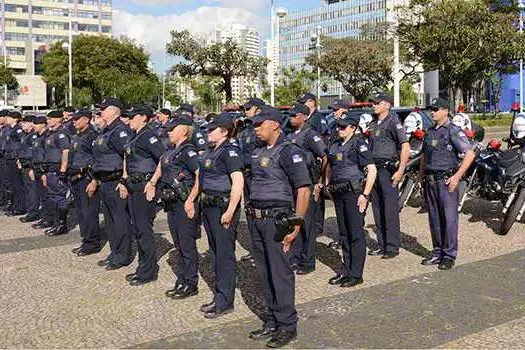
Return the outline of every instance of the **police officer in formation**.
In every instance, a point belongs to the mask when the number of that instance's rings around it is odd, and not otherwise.
[[[4,211],[7,216],[17,216],[25,214],[25,194],[23,190],[23,184],[17,164],[16,160],[21,146],[21,140],[24,133],[21,126],[20,121],[22,117],[21,113],[17,111],[9,111],[6,119],[7,129],[5,135],[5,157],[6,177],[7,181],[6,186],[7,195],[9,203],[8,207]]]
[[[82,240],[80,246],[71,251],[78,256],[85,256],[97,253],[102,249],[99,221],[100,203],[100,192],[96,191],[90,199],[86,191],[88,185],[93,179],[93,175],[92,164],[94,163],[93,150],[93,144],[97,136],[95,129],[91,124],[92,111],[84,109],[76,112],[73,117],[73,124],[76,130],[71,140],[71,148],[69,154],[68,169],[69,181],[74,198],[74,203],[81,236]]]
[[[228,112],[223,112],[213,118],[208,125],[208,141],[211,147],[202,157],[200,172],[201,180],[201,200],[203,221],[207,234],[212,257],[212,269],[215,274],[214,299],[209,303],[202,305],[201,310],[206,318],[215,318],[233,311],[236,281],[236,268],[235,245],[237,233],[236,229],[239,217],[239,204],[243,193],[244,181],[242,170],[243,164],[240,150],[237,145],[231,143],[230,138],[235,137],[232,133],[234,129],[233,116]]]
[[[161,158],[155,173],[146,186],[147,200],[152,201],[158,192],[166,212],[170,231],[174,243],[179,248],[179,252],[176,271],[178,275],[173,288],[166,291],[166,296],[175,299],[184,299],[198,294],[198,260],[197,241],[200,237],[199,206],[198,202],[199,190],[199,158],[196,146],[188,141],[192,139],[193,127],[193,121],[186,117],[180,117],[165,125],[172,146]]]
[[[400,226],[398,201],[399,193],[397,185],[403,176],[405,168],[410,156],[410,149],[404,128],[396,115],[390,111],[393,104],[393,98],[385,93],[380,93],[373,99],[375,114],[375,118],[369,125],[370,134],[369,141],[373,159],[377,169],[377,180],[372,195],[373,211],[375,223],[378,230],[377,234],[379,249],[368,252],[372,256],[380,256],[384,259],[395,258],[399,253],[399,240]]]
[[[453,267],[457,256],[458,244],[458,231],[459,215],[457,210],[459,201],[458,186],[459,182],[474,160],[475,156],[470,143],[462,129],[451,122],[449,118],[449,101],[437,97],[429,107],[432,111],[432,119],[435,124],[428,130],[423,142],[423,154],[421,158],[419,178],[423,180],[424,196],[428,210],[430,229],[432,237],[433,251],[432,255],[422,261],[422,265],[437,265],[440,270],[447,270]],[[462,161],[458,155],[465,154]]]
[[[21,139],[21,145],[17,160],[17,166],[21,174],[22,178],[25,195],[25,207],[27,214],[26,216],[20,218],[20,222],[32,222],[38,220],[40,216],[39,211],[40,202],[39,195],[39,188],[32,165],[32,157],[34,144],[38,137],[38,135],[34,129],[34,124],[33,124],[35,116],[28,115],[23,117],[21,123],[24,133]]]
[[[5,137],[4,135],[7,129],[6,124],[6,117],[9,111],[5,110],[0,110],[0,207],[4,207],[7,203],[6,191],[4,181],[4,177],[5,163],[4,159],[5,155]]]
[[[322,174],[322,170],[326,165],[327,161],[326,152],[326,146],[320,134],[307,125],[307,119],[310,112],[309,108],[305,105],[300,103],[294,105],[292,109],[288,112],[291,116],[290,121],[292,132],[287,136],[288,140],[300,147],[303,152],[305,157],[304,161],[308,169],[311,181],[314,186],[311,190],[311,196],[304,224],[301,229],[300,234],[293,245],[291,263],[293,267],[298,275],[304,275],[315,271],[316,253],[316,233],[315,226],[317,214],[320,209],[319,205],[324,181]]]
[[[284,236],[278,237],[283,232],[278,232],[276,224],[280,215],[289,216],[295,212],[301,219],[306,217],[310,200],[312,182],[309,176],[304,154],[298,146],[287,140],[281,132],[282,114],[272,107],[265,107],[253,120],[258,139],[264,142],[264,146],[257,148],[252,155],[252,184],[250,196],[250,205],[247,209],[247,215],[251,216],[253,221],[252,244],[253,252],[263,284],[263,294],[269,312],[262,328],[251,332],[250,338],[257,340],[271,338],[266,345],[270,347],[280,347],[285,345],[296,337],[298,317],[295,307],[295,275],[290,263],[292,244],[299,234],[301,227],[300,222],[284,233]]]
[[[168,123],[171,119],[171,111],[168,109],[160,109],[156,114],[156,120],[158,123],[158,125],[152,125],[153,129],[156,130],[156,136],[159,138],[166,149],[172,145],[169,139],[167,127]]]
[[[329,180],[328,188],[334,200],[336,207],[340,208],[337,213],[338,221],[342,221],[344,228],[341,232],[341,237],[343,257],[340,273],[329,280],[330,284],[345,287],[353,287],[363,282],[363,272],[366,254],[366,250],[364,226],[364,218],[370,195],[376,179],[377,170],[373,162],[372,155],[368,145],[362,134],[358,131],[361,112],[346,112],[336,121],[340,138],[330,146],[329,155],[329,165],[326,169]]]
[[[129,209],[134,236],[137,243],[139,264],[135,272],[126,276],[126,280],[133,286],[144,284],[156,280],[158,275],[158,268],[156,250],[157,246],[153,224],[156,213],[156,202],[146,199],[146,186],[156,169],[158,163],[165,150],[164,146],[153,130],[147,125],[150,118],[154,116],[153,109],[143,105],[133,105],[127,111],[130,121],[130,127],[135,133],[126,146],[126,166],[120,190],[124,197],[129,197]]]
[[[126,146],[131,138],[129,128],[120,119],[123,104],[116,98],[108,97],[96,106],[101,110],[101,123],[104,127],[101,132],[95,140],[92,151],[94,160],[92,169],[94,178],[86,190],[91,199],[96,191],[100,191],[103,206],[104,220],[107,226],[109,243],[111,252],[107,258],[99,262],[99,266],[104,266],[106,270],[115,270],[128,265],[132,262],[132,233],[131,223],[127,209],[127,191],[123,180],[124,160]]]

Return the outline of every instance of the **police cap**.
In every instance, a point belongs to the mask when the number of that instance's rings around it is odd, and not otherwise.
[[[46,121],[46,116],[42,115],[38,115],[33,118],[33,124],[46,124],[47,120]]]
[[[171,117],[171,111],[168,109],[162,108],[164,109],[160,109],[159,111],[160,113],[168,116],[169,117]]]
[[[377,94],[374,98],[369,100],[369,102],[373,102],[373,103],[377,104],[383,101],[389,102],[392,106],[394,104],[394,100],[392,96],[389,94],[385,92],[380,92],[382,93]]]
[[[305,103],[309,100],[311,99],[317,101],[317,96],[309,92],[305,94],[296,102],[303,103],[303,104]]]
[[[338,119],[336,121],[338,125],[346,127],[350,125],[355,126],[359,125],[361,114],[363,113],[356,111],[347,111]]]
[[[87,118],[91,119],[93,114],[92,115],[92,111],[88,109],[83,109],[76,111],[73,117],[75,121],[83,117],[87,117]]]
[[[277,109],[272,107],[264,107],[261,112],[253,118],[253,123],[255,124],[259,124],[267,120],[271,120],[275,121],[279,123],[283,123],[283,116],[281,112]]]
[[[189,112],[187,113],[195,114],[195,110],[193,105],[185,103],[184,103],[179,106],[179,107],[176,111],[177,114],[184,112]]]
[[[293,108],[288,111],[288,112],[291,116],[295,116],[299,114],[304,114],[302,115],[308,116],[310,113],[310,109],[305,105],[301,103],[297,103],[299,104],[294,104]]]
[[[255,106],[260,107],[264,106],[265,104],[265,103],[262,99],[258,98],[250,98],[246,103],[241,106],[242,111],[243,110],[247,110]]]
[[[57,110],[53,110],[49,112],[48,111],[47,118],[62,118],[63,116],[62,112]]]
[[[8,116],[9,112],[9,110],[5,109],[1,110],[0,111],[0,117],[4,117]]]
[[[350,104],[345,101],[341,99],[336,99],[328,108],[333,110],[336,111],[340,109],[350,109]]]
[[[168,131],[168,132],[174,129],[175,127],[180,125],[193,126],[193,121],[190,119],[186,117],[177,117],[179,118],[175,118],[175,120],[168,123],[163,127]]]
[[[123,104],[119,99],[112,97],[105,97],[100,103],[95,105],[95,107],[102,109],[104,109],[110,106],[112,106],[116,107],[120,109],[123,109]]]
[[[433,98],[431,105],[427,106],[427,109],[434,110],[444,109],[448,109],[450,108],[450,104],[448,100],[441,98],[435,98],[434,100]]]
[[[22,114],[18,111],[14,110],[10,111],[9,110],[8,116],[15,119],[20,119],[22,118]]]
[[[69,113],[74,113],[76,111],[74,107],[70,106],[66,106],[68,107],[65,107],[63,111]]]
[[[21,121],[24,122],[33,122],[35,116],[33,115],[25,115],[23,116]]]
[[[213,117],[208,124],[207,127],[210,130],[220,127],[225,129],[229,129],[234,126],[233,125],[233,116],[231,113],[227,112],[223,112]]]
[[[126,110],[126,113],[130,119],[138,115],[144,115],[148,117],[148,118],[152,116],[154,114],[152,109],[149,107],[145,105],[139,104],[134,104],[136,105],[131,105],[129,109]]]

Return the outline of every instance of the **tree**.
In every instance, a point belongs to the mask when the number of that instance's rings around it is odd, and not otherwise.
[[[77,89],[87,89],[91,95],[92,101],[99,101],[105,94],[117,97],[128,103],[143,102],[156,102],[159,90],[157,77],[148,68],[149,57],[142,47],[138,46],[133,42],[124,38],[120,40],[101,36],[79,36],[73,42],[72,50],[73,56],[73,86]],[[62,42],[57,42],[51,46],[50,51],[42,58],[43,77],[47,84],[54,87],[59,91],[65,91],[68,84],[68,57],[67,52],[62,46]],[[82,105],[86,100],[85,96],[81,95],[81,100],[75,100],[74,105]]]
[[[229,39],[225,42],[221,42],[208,45],[203,44],[186,30],[184,31],[171,31],[172,40],[167,46],[167,51],[170,55],[183,57],[184,61],[173,66],[172,71],[179,74],[183,77],[196,76],[201,76],[218,77],[222,79],[221,89],[225,94],[228,101],[232,100],[232,78],[237,77],[256,78],[261,77],[265,74],[267,62],[265,58],[252,56],[231,39]]]
[[[0,66],[0,86],[3,88],[4,85],[7,85],[8,90],[11,91],[17,90],[19,86],[18,82],[16,78],[13,73],[13,70],[8,67],[6,67],[1,61]]]
[[[385,40],[380,39],[374,40],[360,40],[353,38],[345,38],[337,39],[324,36],[321,40],[323,47],[319,58],[317,53],[313,53],[306,57],[306,62],[316,69],[319,66],[324,75],[327,75],[342,84],[345,90],[351,94],[357,100],[362,101],[367,99],[370,95],[378,90],[385,90],[388,85],[392,83],[392,44]]]
[[[285,69],[275,87],[275,96],[277,105],[290,105],[307,92],[311,91],[316,83],[317,75],[306,68],[297,69],[292,67],[288,69]],[[263,97],[266,101],[270,99],[270,90],[268,89],[263,92]]]
[[[224,94],[222,90],[222,84],[219,78],[211,77],[207,76],[200,79],[193,79],[190,84],[195,93],[197,100],[195,104],[199,110],[204,111],[220,111],[220,107],[222,102],[224,98]]]

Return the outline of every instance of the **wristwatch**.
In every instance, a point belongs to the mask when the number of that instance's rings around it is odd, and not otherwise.
[[[364,194],[363,192],[363,195],[368,202],[369,200],[369,194]]]

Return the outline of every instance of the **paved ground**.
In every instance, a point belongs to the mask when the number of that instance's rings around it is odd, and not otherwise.
[[[525,348],[525,298],[524,285],[525,253],[524,246],[525,224],[517,223],[506,237],[496,235],[500,205],[476,200],[468,201],[460,218],[460,253],[457,268],[444,272],[418,264],[431,248],[427,216],[418,209],[417,199],[401,212],[402,232],[402,249],[399,257],[389,261],[373,258],[367,258],[364,277],[365,283],[352,290],[329,286],[326,282],[338,268],[340,255],[327,247],[336,225],[333,208],[328,206],[325,235],[318,238],[317,268],[313,274],[297,277],[297,298],[300,320],[299,339],[291,346],[305,348],[323,347],[344,348],[411,348],[434,347],[457,348]],[[156,222],[160,274],[157,282],[141,287],[131,287],[124,280],[124,274],[133,272],[136,262],[120,271],[106,272],[95,264],[109,253],[107,245],[101,254],[84,258],[77,258],[69,252],[79,240],[77,230],[66,236],[49,238],[21,223],[15,218],[0,217],[0,348],[101,348],[141,347],[210,348],[245,348],[262,347],[265,343],[249,342],[245,333],[261,324],[257,316],[262,309],[261,290],[256,270],[248,264],[239,261],[235,312],[217,320],[205,320],[197,309],[212,298],[210,273],[206,239],[199,240],[199,250],[202,254],[200,292],[198,296],[179,302],[164,298],[164,291],[173,284],[172,268],[166,263],[175,257],[164,214],[160,214]],[[245,224],[241,224],[237,253],[239,257],[244,254],[247,240]],[[368,212],[367,221],[368,246],[374,248],[375,240],[371,216]]]

